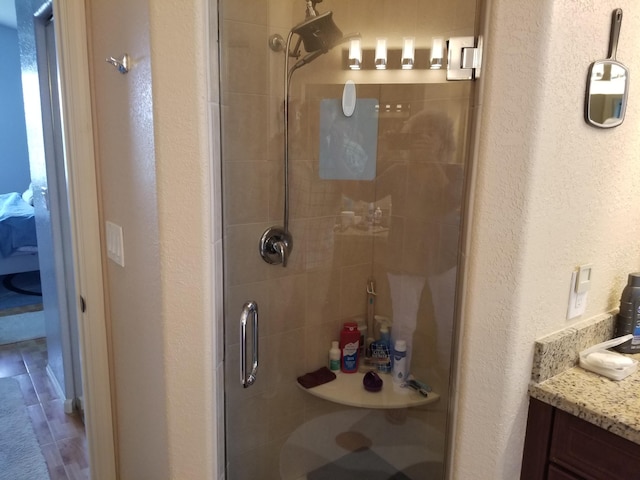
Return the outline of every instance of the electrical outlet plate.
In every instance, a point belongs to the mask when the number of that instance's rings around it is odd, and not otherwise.
[[[583,281],[582,285],[578,283],[579,277],[579,271],[572,272],[571,286],[567,314],[567,319],[570,320],[584,314],[586,307],[590,278],[591,268],[589,265],[589,278],[584,286],[584,274],[582,277]]]

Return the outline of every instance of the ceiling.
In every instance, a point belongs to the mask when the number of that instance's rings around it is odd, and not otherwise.
[[[15,7],[14,0],[0,0],[0,25],[12,28],[16,28],[16,20]]]

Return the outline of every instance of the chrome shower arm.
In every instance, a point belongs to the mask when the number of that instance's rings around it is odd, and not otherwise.
[[[289,117],[290,87],[291,79],[294,69],[289,70],[289,55],[286,54],[284,64],[285,81],[284,90],[284,104],[283,139],[284,145],[283,149],[284,191],[283,222],[283,229],[286,235],[289,233],[289,146]],[[290,52],[290,47],[294,32],[290,31],[287,37],[286,46],[286,52]]]
[[[279,264],[286,268],[293,245],[293,240],[289,230],[289,151],[288,147],[289,137],[288,125],[289,121],[289,92],[292,73],[296,68],[289,69],[289,54],[293,33],[294,32],[290,32],[287,38],[285,49],[285,60],[284,64],[285,72],[284,93],[283,150],[284,190],[283,213],[283,227],[274,226],[267,229],[263,234],[259,243],[259,249],[261,257],[268,263],[276,265]]]
[[[268,264],[281,264],[286,268],[293,245],[293,240],[289,230],[290,202],[289,167],[289,116],[290,90],[293,73],[298,69],[316,59],[338,43],[346,41],[331,19],[332,12],[327,12],[312,20],[306,21],[293,28],[289,33],[284,47],[285,53],[284,70],[283,133],[283,171],[284,175],[283,216],[283,227],[271,227],[264,232],[260,240],[259,248],[261,256]],[[299,60],[290,68],[291,46],[294,33],[299,36],[294,57],[298,58],[300,40],[305,34],[310,41],[310,46],[304,41],[307,54]],[[283,39],[272,36],[270,40],[270,47],[275,50],[280,51]],[[321,34],[322,28],[326,29],[325,35]],[[316,2],[312,2],[314,6]]]

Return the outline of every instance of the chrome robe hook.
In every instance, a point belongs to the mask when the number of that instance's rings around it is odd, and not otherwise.
[[[125,74],[129,72],[130,63],[129,54],[124,54],[121,60],[117,60],[116,58],[112,57],[106,58],[106,62],[116,67],[121,74]]]

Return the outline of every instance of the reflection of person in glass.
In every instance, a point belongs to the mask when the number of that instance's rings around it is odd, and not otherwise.
[[[417,237],[424,239],[424,257],[406,269],[418,277],[407,276],[407,278],[424,278],[428,294],[422,296],[415,332],[413,336],[414,344],[429,346],[427,355],[424,351],[414,356],[414,366],[417,372],[423,372],[440,388],[445,388],[446,374],[449,370],[449,356],[454,319],[455,291],[457,271],[460,216],[463,194],[464,166],[456,162],[456,145],[453,121],[445,112],[424,110],[411,117],[404,125],[402,130],[408,162],[408,193],[411,197],[405,218],[412,226],[412,230]]]
[[[452,163],[454,154],[456,149],[454,134],[453,124],[450,118],[444,113],[426,110],[422,110],[407,120],[402,129],[410,151],[410,161],[427,162],[443,164],[447,164]]]

